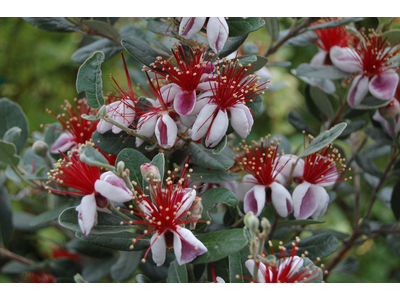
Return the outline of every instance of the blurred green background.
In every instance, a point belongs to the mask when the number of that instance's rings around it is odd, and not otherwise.
[[[60,33],[43,31],[27,23],[21,18],[0,18],[0,98],[6,97],[20,104],[29,119],[30,131],[42,130],[39,125],[56,122],[53,116],[45,112],[46,107],[56,113],[61,112],[60,106],[65,99],[71,100],[78,96],[75,85],[77,71],[80,65],[71,60],[71,55],[84,44],[88,42],[81,33]],[[309,62],[318,49],[313,45],[308,47],[283,47],[276,53],[269,57],[269,61],[292,61],[292,66],[288,68],[270,67],[273,84],[286,83],[286,88],[264,95],[265,111],[256,121],[249,139],[256,139],[269,133],[286,135],[289,139],[294,150],[302,141],[302,137],[285,119],[290,110],[295,109],[312,124],[319,124],[308,112],[303,96],[305,84],[290,73],[290,68],[296,68],[300,63]],[[360,262],[358,270],[352,274],[332,274],[328,282],[400,282],[400,259],[388,250],[384,236],[353,248],[346,256],[353,254]],[[351,233],[352,227],[351,196],[345,196],[341,200],[332,204],[323,219],[327,222],[320,227]],[[118,82],[122,83],[122,88],[126,88],[126,81],[122,66],[121,57],[118,55],[102,64],[104,92],[108,93],[113,91],[108,74],[112,73]],[[32,234],[38,245],[43,245],[49,240],[62,240],[62,235],[56,230],[42,229]],[[395,222],[392,211],[379,200],[373,209],[373,218],[385,222]],[[248,41],[256,42],[265,47],[271,42],[265,27],[249,35]],[[371,188],[363,181],[361,186],[366,186],[361,199],[361,211],[365,210],[366,203],[370,196]],[[116,28],[135,22],[140,25],[143,20],[131,18],[118,20]],[[377,27],[377,18],[366,18],[360,26]],[[290,18],[280,18],[281,29],[287,28],[291,23]],[[11,277],[0,273],[0,282],[12,282]],[[13,203],[13,207],[16,211],[21,209],[20,205]]]

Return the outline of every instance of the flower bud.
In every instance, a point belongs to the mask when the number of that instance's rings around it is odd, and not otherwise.
[[[124,171],[125,167],[125,163],[123,161],[119,161],[117,165],[117,173],[120,174]]]
[[[203,206],[201,202],[201,200],[196,200],[196,201],[192,207],[191,207],[190,211],[192,218],[196,219],[200,219],[203,210]],[[190,223],[190,229],[193,230],[194,230],[197,223]],[[199,197],[198,199],[200,199]]]
[[[259,227],[260,221],[259,223],[259,219],[255,216],[253,212],[250,211],[245,215],[244,220],[245,225],[248,227],[251,233],[256,233]]]
[[[387,106],[379,108],[378,110],[380,115],[387,120],[390,119],[400,116],[400,105],[399,101],[395,98],[392,99],[392,100]]]
[[[263,229],[263,234],[267,236],[269,234],[271,226],[269,221],[267,220],[269,219],[263,218],[262,218],[261,222],[261,226]]]
[[[143,177],[147,182],[148,180],[149,179],[161,179],[160,173],[157,167],[149,163],[145,163],[140,166],[140,169]]]
[[[43,141],[37,140],[39,141],[34,142],[33,146],[32,144],[32,149],[35,154],[42,157],[46,157],[49,150],[48,144]]]

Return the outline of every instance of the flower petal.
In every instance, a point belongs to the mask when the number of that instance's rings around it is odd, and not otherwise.
[[[282,185],[276,182],[274,182],[268,186],[271,188],[271,196],[272,202],[278,214],[282,217],[287,217],[287,215],[293,211],[292,198],[288,190]]]
[[[165,239],[164,232],[160,234],[156,233],[152,236],[152,237],[150,241],[152,256],[153,261],[159,266],[163,265],[165,261],[166,255],[166,244]]]
[[[71,147],[72,147],[77,144],[75,140],[75,138],[72,134],[65,132],[64,132],[57,138],[50,148],[50,152],[54,154],[59,154],[59,151],[64,152],[65,152],[71,149]]]
[[[180,123],[184,125],[186,127],[191,127],[196,120],[197,119],[196,116],[190,115],[181,115],[180,118]]]
[[[120,124],[121,124],[127,127],[132,123],[135,117],[135,105],[133,101],[131,100],[125,100],[125,102],[120,101],[121,103],[116,109],[115,113],[113,115],[112,119]],[[112,132],[115,134],[121,133],[122,129],[114,125],[112,127]]]
[[[196,197],[196,192],[195,190],[190,188],[185,188],[186,192],[182,199],[181,204],[177,212],[176,217],[178,219],[179,219],[184,216],[182,214],[191,207],[192,204]]]
[[[194,124],[193,124],[191,136],[192,140],[196,141],[203,137],[207,132],[213,119],[214,114],[215,114],[217,109],[217,105],[211,104],[207,104],[201,110]]]
[[[229,32],[229,28],[225,18],[221,17],[210,17],[208,22],[207,25],[207,38],[210,44],[211,49],[216,53],[219,53],[223,48],[228,38]]]
[[[319,205],[319,202],[326,192],[324,188],[320,186],[313,185],[305,181],[301,184],[297,186],[293,192],[294,215],[296,219],[306,219],[312,215],[317,209]]]
[[[362,67],[360,61],[359,55],[353,50],[347,47],[342,48],[337,46],[333,46],[330,50],[330,58],[335,67],[345,72],[350,73],[360,72],[362,71]]]
[[[278,173],[286,177],[289,177],[292,167],[293,164],[297,161],[298,157],[294,155],[290,154],[285,154],[275,159],[275,164],[279,164],[277,165],[277,169],[278,171],[281,166],[284,166],[282,170]],[[296,166],[292,174],[292,178],[298,177],[302,177],[303,176],[304,168],[304,160],[300,158],[298,161]]]
[[[182,90],[177,84],[173,83],[171,83],[160,88],[160,92],[163,100],[167,103],[173,101],[178,93],[182,92]]]
[[[265,283],[265,279],[263,274],[266,274],[267,268],[266,270],[266,266],[262,263],[260,261],[258,268],[257,281],[261,283]],[[254,271],[255,263],[254,259],[250,259],[245,262],[245,265],[248,270],[252,276],[253,278],[254,274]]]
[[[194,90],[192,91],[182,91],[176,94],[174,101],[174,108],[177,113],[181,115],[190,115],[193,110],[195,106],[196,102],[196,91]]]
[[[248,136],[254,123],[253,117],[252,116],[247,106],[243,104],[234,104],[230,109],[231,116],[231,120],[230,120],[232,128],[238,133],[240,137],[245,138]]]
[[[158,119],[156,124],[155,131],[156,137],[158,141],[159,144],[164,148],[170,148],[174,146],[177,137],[177,133],[178,131],[177,126],[175,122],[169,115],[165,114],[163,116]]]
[[[369,78],[362,75],[357,75],[353,80],[351,86],[349,90],[347,99],[348,103],[351,107],[355,107],[361,103],[361,102],[365,97],[368,93],[368,86]]]
[[[208,147],[212,147],[210,148],[217,146],[224,136],[225,135],[229,125],[228,115],[226,110],[219,110],[214,120],[213,120],[205,140],[205,145]]]
[[[253,175],[248,174],[244,176],[242,182],[240,183],[239,184],[236,190],[236,196],[239,201],[243,201],[247,192],[253,188],[257,183],[257,181]]]
[[[324,65],[325,60],[328,55],[328,52],[323,50],[321,51],[320,51],[314,55],[310,62],[310,66],[311,65],[321,66]]]
[[[396,88],[399,82],[399,75],[395,72],[391,70],[387,71],[373,77],[372,78],[369,83],[369,90],[372,95],[377,98],[383,100],[387,100],[392,99],[396,91]]]
[[[97,180],[95,183],[95,190],[103,196],[112,201],[120,203],[128,201],[132,199],[132,194],[126,187],[123,180],[111,172],[106,172],[113,174],[109,174],[103,179]]]
[[[206,17],[183,17],[180,24],[179,31],[179,35],[187,39],[189,39],[193,37],[196,33],[200,31],[204,24],[206,20]]]
[[[138,125],[137,133],[149,138],[152,137],[155,131],[155,128],[157,120],[157,115],[144,114],[139,120]],[[136,147],[138,147],[143,143],[143,139],[136,138]]]
[[[327,209],[329,202],[329,196],[325,189],[321,188],[323,189],[319,189],[320,197],[318,206],[314,213],[310,216],[315,220],[324,215]]]
[[[190,230],[177,226],[175,231],[173,231],[174,237],[174,251],[178,265],[182,265],[192,261],[198,256],[203,254],[208,251],[204,244],[196,238]]]
[[[255,185],[251,190],[247,192],[244,198],[244,209],[245,213],[247,213],[251,211],[253,212],[255,216],[259,216],[261,213],[265,205],[266,195],[265,190],[265,186],[259,185]]]
[[[84,196],[81,201],[81,204],[76,207],[76,211],[78,211],[78,222],[81,230],[83,234],[87,236],[90,232],[93,227],[97,225],[97,208],[94,193],[92,193],[92,194]]]

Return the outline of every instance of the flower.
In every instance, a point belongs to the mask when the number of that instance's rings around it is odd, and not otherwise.
[[[238,149],[234,150],[240,154],[235,157],[235,161],[241,164],[244,170],[249,173],[238,186],[236,193],[239,200],[244,200],[244,213],[253,212],[255,216],[259,216],[265,206],[265,202],[272,203],[275,209],[280,216],[285,217],[293,211],[292,197],[285,187],[276,181],[285,164],[281,164],[278,151],[279,142],[271,141],[268,135],[265,146],[263,138],[259,147],[254,140],[252,148],[246,144],[241,144],[242,152]]]
[[[324,187],[333,185],[337,180],[346,180],[349,178],[339,178],[339,175],[346,171],[346,167],[343,163],[345,159],[341,159],[337,149],[333,149],[331,144],[317,152],[306,156],[304,160],[293,155],[283,155],[280,160],[286,163],[286,167],[282,169],[281,174],[287,177],[289,176],[293,163],[298,160],[297,164],[293,170],[292,179],[298,185],[294,190],[292,195],[293,199],[294,217],[297,219],[306,219],[311,216],[315,220],[324,215],[327,209],[329,202],[329,196]]]
[[[212,93],[208,102],[200,111],[192,127],[192,140],[196,141],[205,136],[205,143],[207,147],[214,147],[221,141],[227,130],[229,123],[229,115],[231,122],[231,126],[242,138],[246,138],[250,132],[254,122],[250,110],[245,104],[247,102],[252,102],[255,97],[263,93],[265,83],[259,85],[259,78],[253,74],[249,74],[251,67],[241,65],[237,59],[233,61],[224,59],[221,67],[217,65],[217,75],[212,76],[215,81],[208,81],[210,90]]]
[[[89,115],[94,114],[93,109],[86,104],[86,99],[79,99],[81,100],[74,99],[75,108],[71,105],[69,101],[65,100],[65,104],[60,107],[65,111],[62,114],[56,115],[48,109],[45,111],[54,115],[62,125],[63,130],[58,129],[60,128],[50,127],[61,132],[61,134],[50,147],[50,152],[57,155],[60,151],[65,152],[72,149],[77,149],[81,143],[82,144],[91,139],[92,135],[96,129],[97,121],[92,121],[81,118],[81,114],[87,114]]]
[[[379,122],[389,135],[389,136],[393,137],[393,131],[390,125],[389,121],[391,118],[394,122],[394,133],[397,134],[400,132],[400,105],[399,101],[395,98],[392,99],[392,100],[387,106],[379,108],[375,113],[372,118],[376,121]]]
[[[50,192],[61,194],[83,196],[81,204],[76,207],[78,214],[78,222],[83,234],[88,235],[93,227],[97,225],[97,210],[105,212],[111,213],[107,208],[109,200],[120,203],[128,201],[132,199],[132,192],[127,189],[123,180],[112,172],[109,171],[102,174],[99,167],[88,165],[84,163],[80,160],[78,150],[76,149],[71,151],[68,156],[61,154],[64,157],[54,164],[56,168],[50,171],[48,175],[49,180],[46,185],[46,189]],[[61,186],[73,189],[74,190],[59,190],[48,185]]]
[[[269,242],[272,253],[273,254],[264,259],[265,263],[258,260],[250,259],[245,262],[245,265],[254,278],[254,271],[256,264],[258,269],[257,280],[246,278],[254,282],[261,283],[306,283],[322,279],[322,272],[321,268],[316,267],[313,263],[306,265],[305,262],[307,252],[300,257],[296,255],[297,247],[300,240],[297,236],[296,239],[296,243],[291,244],[293,245],[288,258],[285,253],[286,249],[280,241],[279,252],[279,258],[277,259],[274,255],[271,240]],[[321,259],[317,258],[317,262]]]
[[[210,74],[214,71],[214,66],[211,61],[213,56],[212,52],[206,55],[206,45],[201,49],[198,45],[193,49],[188,49],[189,53],[188,58],[185,53],[185,50],[181,44],[177,45],[175,42],[174,49],[171,49],[178,66],[173,65],[168,61],[159,56],[155,62],[149,65],[153,68],[147,70],[148,72],[152,72],[159,75],[171,84],[169,91],[169,97],[173,99],[174,103],[173,107],[177,113],[184,116],[192,114],[197,101],[201,99],[200,95],[202,90],[209,88],[209,85],[205,83],[209,80]]]
[[[342,71],[350,73],[359,73],[352,79],[352,83],[348,93],[347,100],[351,107],[357,107],[361,102],[369,92],[378,99],[383,100],[391,99],[394,95],[399,81],[399,75],[393,70],[395,67],[390,59],[400,51],[400,48],[389,46],[385,39],[382,39],[382,36],[373,32],[353,50],[349,48],[341,48],[337,46],[332,47],[330,53],[330,57],[333,64]]]
[[[225,18],[221,17],[184,17],[181,21],[179,29],[179,35],[186,39],[192,38],[195,34],[199,32],[204,25],[207,29],[207,38],[210,44],[211,49],[216,53],[219,53],[223,48],[228,38],[229,34],[229,28]]]
[[[150,246],[144,257],[144,261],[150,249],[152,251],[153,261],[159,266],[164,265],[166,254],[166,250],[173,248],[178,264],[181,265],[190,262],[200,255],[204,254],[207,250],[203,243],[196,238],[191,231],[185,228],[185,224],[200,222],[210,223],[208,221],[198,220],[199,216],[196,216],[190,212],[191,210],[201,198],[197,197],[195,189],[188,187],[189,183],[189,176],[183,178],[188,166],[187,163],[179,179],[177,176],[178,169],[175,169],[173,174],[169,171],[168,176],[163,187],[161,180],[149,178],[150,186],[146,195],[142,190],[137,183],[133,182],[135,186],[134,199],[135,207],[131,206],[131,213],[143,219],[139,220],[133,220],[125,223],[136,224],[147,227],[143,234],[137,238],[133,240],[132,249],[137,241],[148,234],[153,234],[150,241]]]
[[[346,30],[345,26],[338,26],[331,28],[313,30],[320,39],[314,43],[321,49],[312,59],[310,63],[312,65],[332,65],[330,58],[330,51],[333,46],[342,47],[348,47],[351,36],[351,34]],[[325,23],[325,22],[337,20],[337,18],[332,18],[319,21],[313,24],[313,26]]]

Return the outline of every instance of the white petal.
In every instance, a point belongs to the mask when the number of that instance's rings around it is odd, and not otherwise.
[[[348,103],[351,107],[355,107],[360,104],[365,97],[368,93],[368,88],[369,78],[362,75],[357,75],[353,80],[351,86],[349,90],[347,99]]]
[[[315,54],[310,62],[310,65],[315,65],[320,66],[324,65],[326,58],[328,54],[328,52],[323,50]]]
[[[183,17],[180,24],[179,31],[179,35],[187,39],[189,39],[193,37],[196,33],[200,31],[204,24],[206,20],[206,17]]]
[[[165,261],[166,255],[166,245],[164,233],[159,234],[155,233],[152,237],[150,241],[151,248],[153,261],[159,266],[163,265]]]
[[[231,118],[231,125],[236,132],[244,139],[248,136],[254,123],[253,117],[252,116],[247,106],[243,104],[235,104],[230,108]]]
[[[210,127],[209,133],[206,137],[205,142],[206,146],[211,148],[217,146],[224,136],[225,135],[228,128],[229,124],[228,116],[226,110],[219,110],[217,115],[213,121]]]
[[[152,116],[144,114],[140,119],[139,118],[137,133],[149,138],[152,137],[155,131],[156,121],[157,123],[157,115],[152,115]],[[136,138],[136,147],[138,147],[143,143],[143,139]]]
[[[75,145],[77,145],[75,138],[72,134],[65,132],[64,132],[57,138],[50,148],[50,152],[54,154],[59,154],[59,151],[64,152],[68,151],[69,150]]]
[[[347,47],[343,48],[337,46],[333,46],[330,50],[330,58],[335,67],[336,67],[345,72],[350,73],[360,72],[363,70],[362,69],[359,56],[355,51]]]
[[[93,227],[97,224],[97,207],[95,197],[93,192],[92,194],[84,196],[81,201],[80,205],[76,207],[76,211],[78,211],[78,222],[81,230],[83,234],[87,236],[90,232]]]
[[[182,199],[181,204],[177,212],[176,217],[178,220],[181,216],[182,218],[181,214],[191,207],[192,204],[195,199],[196,195],[196,191],[193,189],[186,188],[186,192]],[[178,192],[181,193],[183,192]]]
[[[197,119],[196,116],[192,115],[180,115],[180,121],[184,126],[189,127],[193,125],[193,124],[196,120]]]
[[[167,103],[168,103],[174,100],[175,96],[182,91],[181,87],[180,87],[174,83],[171,83],[160,88],[160,92],[162,96],[162,99]]]
[[[236,196],[239,201],[243,201],[247,192],[254,187],[257,183],[257,181],[253,175],[248,174],[244,176],[242,182],[240,183],[239,184],[236,190]]]
[[[247,192],[244,198],[244,209],[245,213],[247,213],[251,211],[253,212],[255,216],[259,216],[261,213],[265,205],[266,195],[265,190],[265,186],[259,185],[255,185],[251,190]]]
[[[126,202],[132,199],[132,194],[125,186],[125,184],[122,188],[119,183],[117,186],[114,182],[110,182],[102,180],[97,180],[95,183],[95,190],[103,196],[108,199],[112,201],[120,203],[125,202]],[[122,184],[124,184],[123,180],[115,175],[115,181],[118,179],[122,180]]]
[[[274,182],[269,186],[271,189],[271,196],[272,202],[278,214],[282,217],[287,217],[287,215],[291,213],[293,210],[292,198],[288,190],[282,185],[276,182]]]
[[[265,279],[263,274],[267,273],[266,272],[266,266],[262,263],[260,261],[258,268],[257,281],[261,283],[265,283]],[[245,265],[248,270],[252,276],[253,278],[254,274],[254,271],[255,263],[254,259],[250,259],[245,262]]]
[[[275,163],[279,164],[278,165],[276,169],[278,170],[283,166],[284,166],[282,170],[280,172],[283,176],[288,177],[290,174],[292,167],[293,163],[295,163],[298,158],[297,156],[290,154],[285,154],[275,159]],[[292,178],[298,177],[302,177],[303,176],[304,168],[304,160],[300,158],[292,174]]]
[[[320,186],[313,185],[305,181],[301,184],[297,186],[293,192],[293,197],[294,215],[296,219],[306,219],[312,215],[317,209],[321,200],[326,192],[324,188]]]
[[[319,188],[320,197],[318,206],[314,213],[310,216],[315,220],[324,215],[327,209],[329,202],[329,196],[325,189],[321,188],[320,190]]]
[[[217,283],[225,283],[224,279],[220,278],[222,277],[217,276],[216,279]]]
[[[399,76],[395,71],[389,70],[373,77],[369,83],[369,90],[372,95],[377,98],[383,100],[387,100],[392,99],[395,94],[397,86],[399,82]]]
[[[225,18],[221,17],[210,17],[208,22],[207,25],[207,38],[210,44],[211,49],[216,53],[219,53],[223,48],[228,38],[229,32],[229,28]]]
[[[207,132],[213,119],[214,114],[215,114],[217,109],[217,105],[211,104],[207,104],[201,110],[192,128],[192,134],[191,136],[192,140],[196,141],[202,138]]]
[[[131,100],[124,100],[127,102],[125,103],[121,101],[121,103],[116,110],[114,114],[112,119],[120,124],[121,124],[127,127],[132,123],[135,117],[135,108],[134,110],[135,105],[133,101]],[[113,124],[112,131],[115,134],[121,133],[122,129],[114,125]]]
[[[207,250],[203,243],[196,238],[191,231],[185,228],[178,226],[174,232],[173,230],[174,238],[174,251],[177,261],[179,265],[185,264],[194,260],[198,256],[204,254]]]
[[[175,122],[169,115],[165,114],[163,116],[158,119],[156,124],[155,131],[156,137],[158,141],[159,144],[164,148],[170,148],[174,146],[177,137],[177,133],[178,131],[177,126]]]

